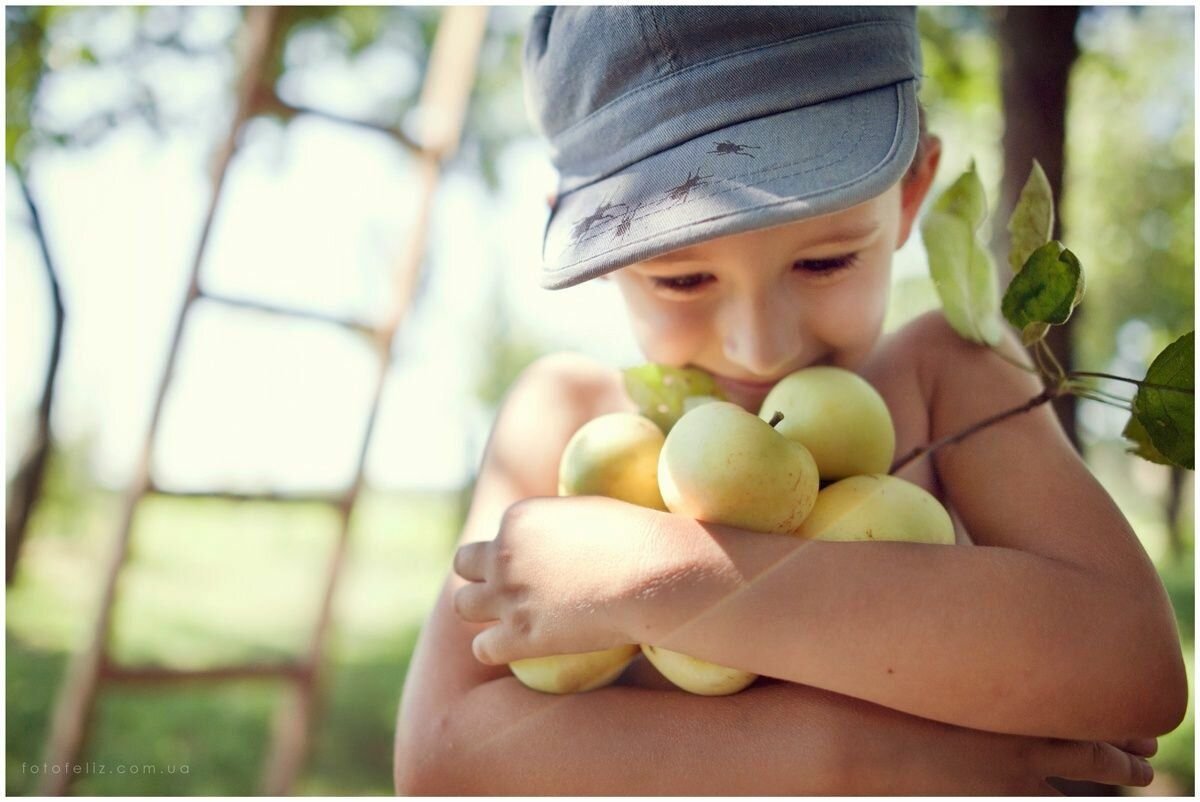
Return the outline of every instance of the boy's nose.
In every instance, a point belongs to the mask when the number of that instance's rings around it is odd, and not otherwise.
[[[740,367],[749,375],[737,378],[769,380],[778,378],[789,369],[801,344],[799,326],[785,308],[781,298],[772,299],[761,297],[743,304],[728,318],[723,335],[724,355],[729,362]]]

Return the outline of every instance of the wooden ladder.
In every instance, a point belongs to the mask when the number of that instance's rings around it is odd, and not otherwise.
[[[104,682],[153,683],[178,680],[283,679],[288,689],[274,719],[272,743],[264,767],[260,793],[276,796],[288,794],[302,768],[315,718],[334,595],[346,553],[351,514],[364,483],[364,467],[392,354],[392,342],[410,307],[426,248],[431,209],[444,162],[457,149],[487,21],[487,8],[462,6],[442,11],[419,101],[419,126],[413,138],[398,130],[285,104],[263,76],[283,32],[279,7],[247,7],[238,45],[239,75],[234,118],[213,162],[211,198],[191,267],[188,289],[176,321],[133,481],[128,487],[106,565],[98,609],[86,647],[73,655],[59,690],[44,750],[44,762],[50,766],[77,765],[91,728],[96,698]],[[173,378],[185,324],[196,301],[202,299],[271,315],[314,320],[346,328],[367,338],[377,357],[373,392],[353,479],[342,493],[322,499],[336,505],[340,526],[324,579],[318,613],[306,651],[298,660],[287,664],[233,666],[202,670],[121,667],[110,659],[108,644],[120,576],[128,557],[133,518],[141,500],[151,493],[170,493],[155,486],[149,466],[166,395]],[[202,289],[199,274],[225,178],[247,121],[266,110],[291,115],[307,113],[388,134],[411,152],[417,161],[418,218],[413,233],[394,266],[392,302],[382,325],[375,326],[318,313],[212,294]],[[45,772],[36,793],[40,795],[67,794],[74,772]],[[288,497],[214,492],[215,496],[277,500]]]

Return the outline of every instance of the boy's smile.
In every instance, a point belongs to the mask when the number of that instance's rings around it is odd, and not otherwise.
[[[625,298],[636,338],[647,360],[671,365],[697,367],[712,373],[729,398],[754,413],[774,383],[793,371],[820,363],[853,369],[869,354],[880,334],[889,296],[891,257],[909,235],[915,208],[910,208],[899,184],[881,195],[843,211],[779,226],[716,238],[611,273]]]

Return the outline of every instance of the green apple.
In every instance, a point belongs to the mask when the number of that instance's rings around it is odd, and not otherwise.
[[[513,673],[526,687],[546,693],[565,694],[590,691],[610,684],[616,680],[639,651],[635,643],[608,649],[582,653],[533,658],[514,661],[509,666]]]
[[[767,533],[790,533],[802,522],[814,505],[819,485],[817,465],[804,446],[779,434],[771,425],[729,401],[714,401],[694,406],[679,419],[668,434],[659,460],[658,481],[669,511],[699,520]],[[648,660],[673,684],[690,692],[705,695],[723,695],[739,692],[758,676],[648,644],[641,647]]]
[[[785,416],[776,429],[782,434],[806,446],[817,463],[821,479],[827,481],[860,475],[886,473],[890,470],[895,448],[895,433],[889,410],[879,393],[866,381],[851,371],[829,366],[814,366],[790,374],[775,385],[764,399],[759,417],[767,421],[778,411]]]
[[[658,487],[657,468],[665,437],[657,425],[646,417],[633,413],[620,412],[602,415],[587,422],[569,440],[560,459],[558,493],[563,496],[598,495],[618,499],[644,507],[667,511]]]
[[[600,495],[659,510],[667,511],[657,487],[657,467],[665,436],[653,421],[635,413],[610,413],[587,421],[570,439],[560,459],[558,489],[559,496]],[[613,683],[638,652],[638,644],[627,644],[609,649],[583,653],[546,656],[515,661],[509,667],[521,682],[532,689],[548,693],[562,694],[588,691]]]
[[[658,463],[658,486],[669,511],[699,520],[768,533],[790,533],[801,523],[814,504],[819,486],[818,469],[810,453],[802,444],[783,436],[766,422],[731,402],[715,401],[697,406],[680,418],[666,438]]]
[[[793,534],[804,538],[828,541],[861,541],[865,540],[898,541],[951,545],[955,542],[954,526],[950,515],[937,499],[914,483],[885,474],[848,477],[826,487],[819,492],[816,503],[810,514]]]
[[[647,363],[623,370],[623,382],[628,397],[637,405],[638,411],[659,426],[664,433],[669,433],[674,424],[687,410],[685,404],[689,398],[700,396],[724,398],[723,393],[710,374],[698,368],[679,368],[657,363]]]

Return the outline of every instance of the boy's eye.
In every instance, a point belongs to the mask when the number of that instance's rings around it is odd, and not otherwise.
[[[832,258],[799,260],[793,264],[793,268],[805,272],[816,274],[829,274],[852,265],[858,260],[857,252]]]
[[[651,277],[654,285],[674,292],[683,293],[694,292],[714,278],[711,274],[702,273],[675,277]]]

